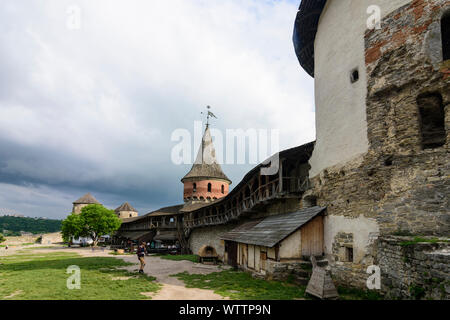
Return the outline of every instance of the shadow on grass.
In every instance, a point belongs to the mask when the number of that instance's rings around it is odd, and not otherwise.
[[[198,274],[189,274],[186,272],[173,275],[179,279],[183,280],[188,288],[197,288],[213,290],[216,294],[233,299],[254,300],[282,300],[305,299],[305,289],[304,287],[278,281],[271,281],[260,279],[256,279],[246,272],[227,270],[228,271],[216,272],[204,275]]]
[[[111,257],[84,257],[68,253],[46,253],[48,254],[17,255],[0,258],[0,299],[7,299],[12,295],[12,299],[43,300],[89,300],[93,299],[120,300],[130,300],[149,299],[141,293],[157,292],[161,286],[154,282],[154,277],[144,275],[117,268],[134,265],[122,260]],[[65,272],[70,265],[77,265],[80,269],[80,282],[81,286],[79,290],[72,290],[67,287],[67,282],[72,274]]]

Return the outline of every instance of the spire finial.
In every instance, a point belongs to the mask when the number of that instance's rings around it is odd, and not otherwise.
[[[217,117],[210,111],[211,107],[209,105],[205,108],[207,108],[207,119],[206,128],[210,127],[209,126],[209,118],[212,117],[216,118],[217,120]],[[203,112],[200,113],[203,114]]]

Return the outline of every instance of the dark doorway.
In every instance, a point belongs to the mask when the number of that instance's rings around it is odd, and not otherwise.
[[[228,264],[233,267],[237,267],[237,260],[238,244],[235,242],[227,242],[227,250],[228,260]]]
[[[439,93],[430,93],[419,96],[417,100],[420,116],[420,124],[422,139],[422,149],[435,148],[444,145],[446,141],[445,120],[445,115],[442,97]]]
[[[441,32],[442,42],[443,60],[449,60],[450,58],[450,12],[449,12],[445,15],[444,15],[441,21]]]

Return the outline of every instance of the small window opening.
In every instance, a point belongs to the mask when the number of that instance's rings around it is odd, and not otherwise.
[[[443,105],[442,96],[438,93],[431,93],[433,94],[420,95],[417,99],[420,117],[420,127],[422,138],[422,149],[436,148],[445,144],[446,139],[444,106]]]
[[[346,247],[346,261],[349,262],[353,262],[353,248],[351,247]]]
[[[391,155],[387,157],[384,161],[384,165],[387,166],[392,166],[393,162],[393,156]]]
[[[196,192],[197,190],[197,186],[195,182],[193,185],[193,192]]]
[[[211,183],[208,183],[208,192],[211,192],[212,188],[212,187]]]
[[[224,194],[224,185],[222,185],[221,188],[221,193]]]
[[[175,222],[174,221],[174,218],[172,216],[169,221],[171,223]]]
[[[129,217],[132,217],[132,214],[129,214]]]
[[[305,208],[313,207],[317,206],[317,197],[315,196],[308,196],[304,198],[303,201],[304,202],[303,205]]]
[[[350,78],[352,84],[353,83],[354,83],[358,81],[359,79],[359,73],[358,69],[353,69],[355,70],[352,70]]]
[[[449,60],[450,58],[450,10],[449,12],[443,16],[443,17],[441,21],[441,32],[442,42],[443,60]]]

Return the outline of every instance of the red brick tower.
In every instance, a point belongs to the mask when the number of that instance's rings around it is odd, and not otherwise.
[[[223,197],[228,194],[231,181],[223,172],[215,157],[215,151],[208,124],[205,130],[196,160],[191,169],[181,180],[184,185],[184,192],[183,197],[185,202],[209,201],[213,201]]]

